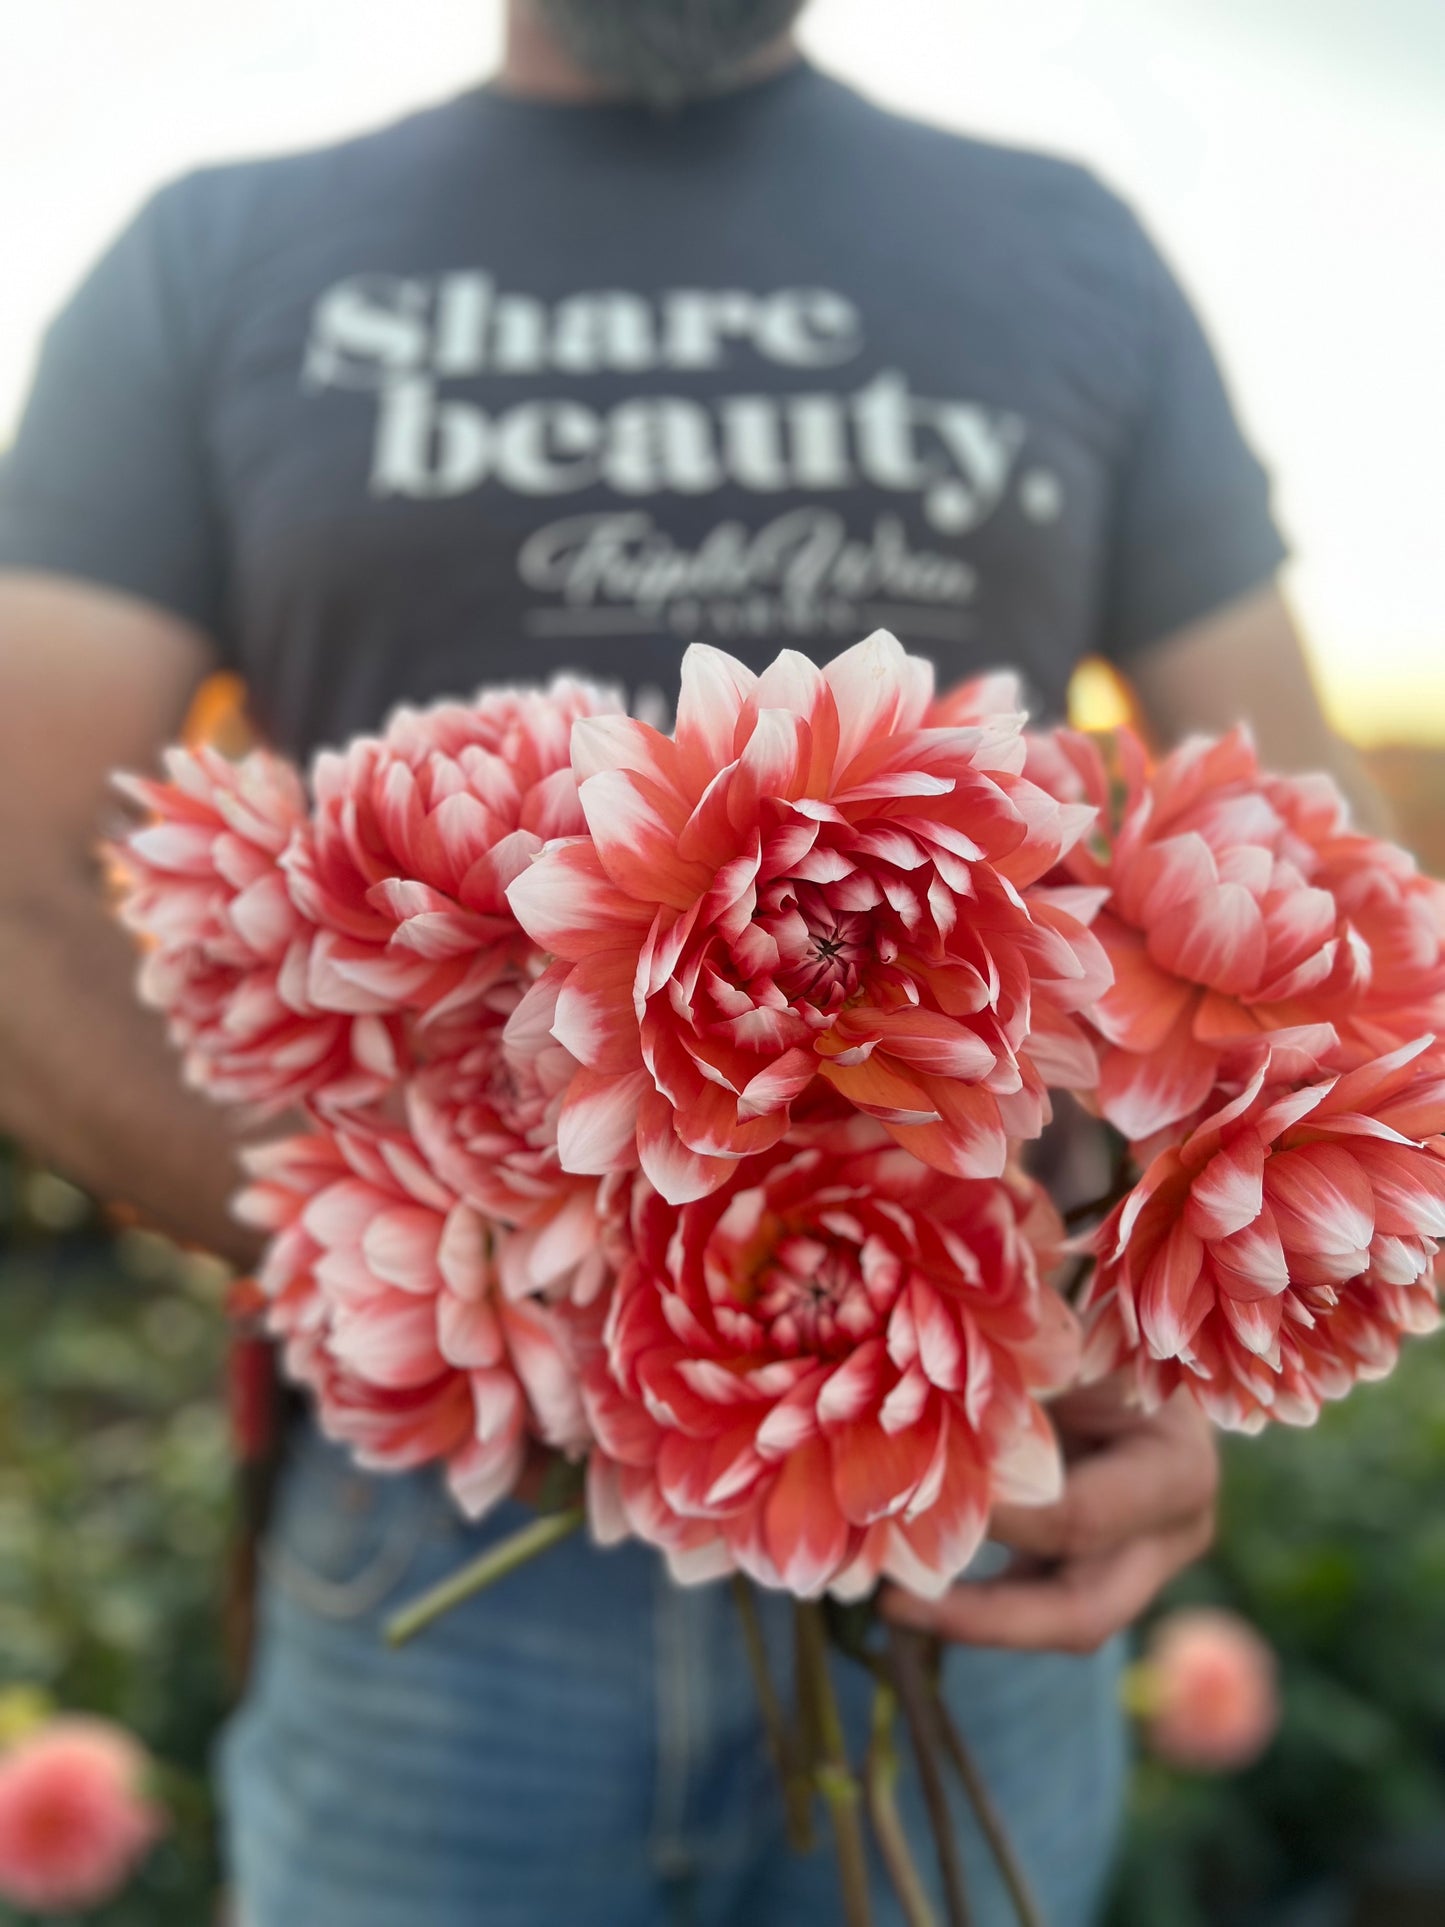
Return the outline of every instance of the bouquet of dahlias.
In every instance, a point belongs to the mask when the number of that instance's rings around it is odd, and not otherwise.
[[[256,1146],[238,1211],[272,1240],[258,1282],[265,1323],[328,1433],[377,1471],[435,1463],[470,1516],[507,1495],[539,1448],[575,1468],[533,1528],[401,1618],[400,1635],[585,1520],[597,1541],[646,1540],[683,1584],[731,1573],[752,1633],[751,1582],[796,1596],[812,1758],[760,1676],[773,1744],[794,1793],[815,1781],[831,1798],[852,1922],[867,1919],[855,1785],[829,1705],[823,1614],[902,1701],[928,1788],[940,1747],[973,1776],[909,1634],[877,1647],[850,1610],[884,1579],[936,1596],[970,1564],[997,1501],[1048,1502],[1062,1485],[1048,1399],[1084,1376],[1124,1371],[1150,1405],[1185,1387],[1224,1426],[1306,1421],[1436,1321],[1433,1269],[1445,1206],[1445,893],[1394,847],[1355,833],[1332,786],[1263,772],[1245,735],[1188,744],[1152,768],[1135,738],[1027,733],[1012,677],[988,677],[935,700],[929,667],[880,633],[821,668],[787,651],[760,678],[713,648],[688,651],[671,734],[630,718],[613,694],[572,680],[395,714],[380,735],[317,757],[308,783],[275,756],[172,751],[167,782],[124,779],[150,820],[123,843],[124,917],[146,944],[141,993],[167,1014],[191,1083],[257,1118],[300,1113],[302,1132]],[[1118,1181],[1074,1240],[1020,1161],[1064,1088],[1113,1127]],[[879,1770],[866,1801],[911,1921],[930,1919]],[[1005,1842],[992,1830],[1023,1918],[1035,1917]],[[951,1918],[963,1917],[950,1846],[940,1839]]]

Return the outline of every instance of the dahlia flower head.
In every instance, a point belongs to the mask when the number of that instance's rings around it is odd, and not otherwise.
[[[265,1117],[306,1102],[334,1114],[374,1103],[415,1066],[445,1054],[512,1009],[540,962],[506,905],[505,887],[549,838],[582,828],[568,750],[573,721],[619,707],[616,694],[564,677],[545,689],[484,689],[472,702],[397,709],[381,732],[315,758],[308,790],[287,761],[262,749],[234,763],[207,749],[171,751],[164,783],[122,776],[119,787],[152,817],[115,850],[125,885],[120,914],[146,945],[140,984],[144,1000],[165,1013],[192,1082],[213,1097]]]
[[[1275,1653],[1259,1632],[1239,1615],[1219,1608],[1191,1608],[1168,1613],[1153,1626],[1133,1686],[1141,1705],[1149,1747],[1156,1756],[1188,1771],[1235,1772],[1257,1761],[1275,1736],[1281,1716]]]
[[[1113,982],[1087,1015],[1100,1045],[1100,1074],[1093,1100],[1106,1120],[1148,1151],[1197,1122],[1230,1074],[1232,1060],[1272,1032],[1314,1024],[1330,1024],[1341,1040],[1378,1054],[1445,1027],[1445,886],[1421,875],[1403,849],[1351,830],[1344,800],[1328,777],[1277,778],[1262,770],[1247,730],[1237,729],[1219,740],[1191,739],[1150,768],[1133,733],[1118,731],[1106,744],[1065,730],[1030,740],[1028,773],[1054,795],[1099,806],[1099,829],[1068,852],[1062,872],[1076,884],[1109,891],[1092,927],[1112,966]]]
[[[996,1501],[1047,1502],[1062,1482],[1058,1448],[1040,1397],[1072,1380],[1078,1364],[1078,1328],[1063,1301],[1042,1279],[1063,1234],[1041,1191],[1022,1177],[970,1181],[941,1173],[901,1150],[877,1124],[838,1105],[838,1116],[799,1123],[787,1141],[732,1164],[725,1182],[702,1199],[671,1205],[644,1176],[609,1182],[618,1273],[601,1339],[584,1363],[583,1394],[596,1441],[588,1465],[591,1530],[602,1544],[633,1535],[663,1550],[675,1577],[690,1582],[733,1569],[799,1596],[861,1597],[882,1575],[933,1597],[970,1562]]]
[[[580,719],[571,740],[584,832],[554,841],[512,882],[507,896],[523,928],[554,960],[541,995],[555,1000],[554,1035],[579,1060],[557,1117],[562,1167],[597,1175],[638,1164],[665,1201],[694,1202],[728,1181],[736,1163],[784,1140],[794,1105],[819,1083],[884,1126],[904,1149],[954,1177],[994,1178],[1004,1170],[1010,1141],[1037,1136],[1048,1114],[1047,1086],[1094,1083],[1095,1056],[1073,1014],[1095,1004],[1110,982],[1107,960],[1087,926],[1100,894],[1072,883],[1041,886],[1095,818],[1092,804],[1059,801],[1026,777],[1021,714],[981,707],[958,722],[932,710],[932,670],[882,631],[820,668],[786,651],[759,677],[715,648],[687,651],[673,736],[621,715]],[[980,688],[1016,701],[1008,678]]]
[[[1120,1366],[1133,1374],[1145,1404],[1153,1408],[1184,1386],[1220,1426],[1253,1433],[1272,1420],[1305,1425],[1359,1381],[1384,1377],[1394,1365],[1402,1337],[1431,1331],[1439,1324],[1437,1259],[1445,1231],[1445,1057],[1429,1036],[1375,1058],[1320,1027],[1276,1035],[1256,1049],[1256,1067],[1244,1085],[1178,1142],[1158,1152],[1091,1241],[1098,1262],[1081,1299],[1087,1330],[1086,1370],[1094,1375]]]
[[[164,1815],[145,1790],[149,1761],[141,1746],[125,1731],[99,1719],[70,1715],[53,1717],[0,1752],[0,1899],[26,1912],[67,1915],[102,1906],[123,1888],[164,1829]]]
[[[333,1127],[318,1122],[309,1133],[253,1148],[247,1155],[252,1181],[237,1200],[237,1215],[271,1240],[257,1279],[269,1331],[281,1342],[286,1373],[314,1394],[322,1430],[370,1470],[398,1472],[440,1462],[451,1493],[468,1516],[479,1516],[513,1489],[532,1440],[574,1455],[585,1445],[586,1431],[567,1332],[553,1311],[533,1297],[510,1297],[501,1283],[508,1232],[453,1192],[431,1169],[409,1133],[354,1122]]]
[[[113,849],[122,888],[118,914],[145,946],[137,983],[143,1002],[166,1015],[171,1039],[182,1052],[186,1081],[219,1102],[244,1107],[258,1117],[274,1114],[325,1090],[340,1105],[370,1102],[385,1090],[398,1071],[398,1033],[390,1017],[343,1014],[322,1008],[309,992],[309,962],[315,931],[291,898],[280,862],[293,839],[306,834],[308,809],[304,786],[289,762],[262,750],[235,762],[205,747],[167,752],[167,782],[121,774],[116,786],[150,818]]]

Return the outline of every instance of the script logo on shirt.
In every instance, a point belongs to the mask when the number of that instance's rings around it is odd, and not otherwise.
[[[328,288],[315,304],[301,382],[308,393],[351,389],[375,396],[376,420],[367,488],[375,498],[445,499],[493,485],[542,502],[600,489],[625,499],[804,493],[820,506],[778,514],[759,528],[732,519],[687,550],[645,509],[564,518],[533,534],[519,554],[519,573],[532,590],[559,594],[568,608],[671,609],[676,620],[726,629],[847,628],[879,598],[958,608],[974,595],[975,571],[957,555],[911,546],[900,514],[879,514],[862,534],[825,500],[863,489],[915,509],[927,529],[954,539],[986,524],[1015,487],[1025,513],[1042,522],[1059,514],[1058,483],[1049,470],[1017,472],[1028,426],[1018,414],[974,401],[917,395],[904,371],[884,366],[849,385],[841,374],[866,348],[861,315],[850,299],[824,288],[781,288],[770,293],[682,288],[651,297],[623,291],[576,292],[554,302],[500,288],[486,271],[460,270],[423,278],[359,273]],[[598,407],[584,399],[588,375],[705,375],[747,359],[798,376],[787,388],[720,394],[650,392]],[[482,376],[530,378],[528,395],[488,409],[454,387]],[[569,393],[537,399],[535,377],[563,376]]]

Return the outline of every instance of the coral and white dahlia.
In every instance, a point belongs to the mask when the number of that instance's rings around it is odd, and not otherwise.
[[[550,1310],[534,1301],[514,1302],[500,1289],[498,1253],[505,1236],[435,1178],[405,1134],[325,1128],[248,1152],[253,1181],[237,1201],[238,1216],[268,1233],[271,1241],[258,1277],[268,1329],[281,1342],[287,1373],[315,1394],[322,1429],[371,1470],[406,1470],[439,1460],[461,1509],[475,1517],[510,1492],[522,1470],[530,1437],[567,1452],[580,1450],[587,1435],[563,1332]]]
[[[1396,846],[1350,831],[1344,801],[1328,777],[1278,779],[1263,771],[1246,730],[1214,740],[1192,738],[1148,771],[1141,748],[1127,731],[1116,734],[1108,764],[1098,743],[1066,731],[1031,741],[1028,772],[1054,795],[1100,805],[1101,835],[1076,844],[1064,861],[1074,881],[1110,891],[1092,926],[1113,968],[1114,981],[1089,1014],[1102,1039],[1097,1104],[1106,1118],[1134,1141],[1188,1125],[1209,1102],[1240,1051],[1256,1048],[1262,1035],[1327,1022],[1345,1039],[1378,1053],[1445,1024],[1445,889],[1419,875],[1411,859]]]
[[[398,1071],[399,1028],[384,1011],[353,1014],[320,1007],[312,997],[309,969],[313,929],[291,898],[281,861],[294,840],[306,832],[308,809],[304,787],[289,762],[261,750],[234,762],[205,747],[166,753],[167,782],[121,775],[116,784],[150,818],[113,849],[122,884],[119,915],[145,946],[138,982],[142,1000],[165,1015],[172,1039],[183,1052],[187,1081],[219,1102],[239,1105],[262,1117],[319,1097],[340,1105],[370,1102]]]
[[[931,727],[932,669],[881,632],[822,668],[787,651],[759,678],[721,651],[695,646],[686,654],[674,737],[620,716],[582,720],[574,730],[573,755],[586,834],[556,841],[510,885],[509,900],[525,930],[564,965],[554,1031],[581,1063],[558,1118],[562,1164],[581,1173],[611,1169],[637,1158],[662,1196],[683,1203],[725,1183],[736,1161],[782,1140],[795,1102],[820,1078],[924,1161],[962,1177],[1000,1174],[1010,1140],[1037,1135],[1047,1114],[1047,1083],[1089,1084],[1094,1057],[1067,1013],[1094,1002],[1109,982],[1106,959],[1084,924],[1097,899],[1086,892],[1033,890],[1093,819],[1091,808],[1059,804],[1021,774],[1026,750],[1018,714]],[[635,1141],[618,1142],[617,1116],[636,1110]]]
[[[539,1294],[587,1305],[598,1297],[607,1280],[597,1203],[600,1179],[563,1170],[557,1151],[557,1117],[577,1062],[551,1034],[556,1008],[558,974],[549,971],[528,991],[509,1019],[474,1025],[472,1037],[455,1057],[442,1057],[416,1074],[407,1088],[407,1116],[415,1141],[437,1176],[480,1214],[510,1232],[499,1241],[498,1268],[504,1288],[512,1299]]]
[[[1392,1369],[1403,1336],[1433,1330],[1438,1322],[1436,1261],[1445,1232],[1445,1065],[1426,1037],[1383,1057],[1358,1062],[1356,1052],[1328,1054],[1314,1076],[1299,1077],[1290,1044],[1270,1048],[1242,1091],[1207,1117],[1178,1146],[1160,1152],[1094,1238],[1098,1264],[1085,1293],[1089,1354],[1094,1369],[1129,1366],[1150,1406],[1185,1386],[1221,1426],[1253,1432],[1270,1420],[1311,1423],[1324,1402]]]
[[[621,706],[613,692],[561,677],[546,689],[483,689],[471,702],[396,709],[379,737],[357,737],[343,751],[318,754],[310,774],[315,804],[308,833],[290,846],[285,863],[293,899],[320,932],[311,956],[310,994],[329,1008],[362,1011],[408,1008],[433,1026],[468,1009],[530,963],[531,950],[506,901],[506,888],[550,838],[573,834],[583,828],[569,753],[571,728],[578,717],[603,715]]]
[[[882,1575],[936,1596],[972,1558],[997,1499],[1044,1502],[1057,1494],[1062,1468],[1039,1394],[1068,1382],[1078,1362],[1073,1316],[1040,1276],[1040,1250],[1053,1251],[1060,1227],[1041,1193],[1025,1181],[951,1179],[912,1159],[865,1119],[845,1116],[735,1166],[724,1187],[678,1208],[638,1178],[617,1235],[623,1254],[601,1348],[586,1370],[583,1390],[597,1441],[588,1467],[592,1530],[604,1542],[632,1534],[661,1548],[681,1580],[738,1567],[762,1584],[804,1595],[861,1596]]]

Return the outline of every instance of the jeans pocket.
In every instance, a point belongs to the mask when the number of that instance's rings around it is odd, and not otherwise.
[[[377,1612],[402,1586],[424,1542],[435,1532],[441,1498],[431,1480],[408,1474],[371,1474],[355,1466],[345,1452],[309,1433],[294,1441],[283,1470],[273,1522],[260,1551],[264,1577],[298,1605],[322,1618],[338,1621],[366,1619]]]

